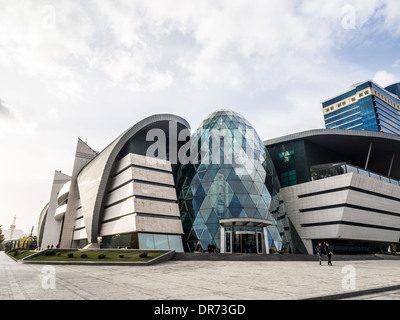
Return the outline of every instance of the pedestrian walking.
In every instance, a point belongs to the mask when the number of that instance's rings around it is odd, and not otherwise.
[[[322,243],[322,254],[326,254],[326,243],[324,240]]]
[[[321,242],[319,242],[317,246],[316,245],[315,250],[318,256],[319,260],[319,264],[322,265],[322,260],[323,248],[321,244]]]
[[[331,259],[333,254],[333,250],[332,247],[328,244],[330,243],[326,243],[326,247],[325,248],[328,259],[328,265],[329,265],[333,266],[332,265]]]

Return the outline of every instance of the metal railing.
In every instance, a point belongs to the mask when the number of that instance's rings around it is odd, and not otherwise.
[[[333,164],[326,164],[318,165],[310,167],[311,177],[311,181],[327,178],[333,176],[354,172],[360,174],[379,180],[387,182],[395,185],[400,186],[400,181],[392,178],[375,173],[369,170],[362,169],[358,167],[344,163],[335,163]]]

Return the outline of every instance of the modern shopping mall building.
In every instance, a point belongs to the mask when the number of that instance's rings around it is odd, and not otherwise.
[[[263,142],[251,124],[242,116],[230,110],[219,110],[209,115],[193,133],[187,121],[178,116],[167,114],[159,114],[144,119],[127,130],[100,152],[95,151],[78,138],[72,175],[67,175],[56,170],[49,202],[41,212],[39,220],[39,247],[44,248],[51,245],[66,248],[100,247],[105,248],[169,249],[192,252],[213,244],[223,253],[249,253],[268,254],[273,250],[312,254],[315,241],[328,240],[340,251],[366,252],[400,242],[400,137],[382,132],[330,129],[314,130],[269,140]]]

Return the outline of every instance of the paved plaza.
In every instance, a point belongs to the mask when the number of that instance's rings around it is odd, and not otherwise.
[[[4,253],[0,251],[0,300],[207,300],[293,300],[322,297],[377,288],[391,288],[368,294],[357,295],[351,299],[400,299],[400,289],[393,290],[394,286],[400,286],[400,260],[383,260],[339,261],[330,266],[325,263],[321,266],[315,261],[171,261],[149,266],[48,265],[26,264],[16,262]]]

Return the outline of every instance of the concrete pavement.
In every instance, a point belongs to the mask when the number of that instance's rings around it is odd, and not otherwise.
[[[392,287],[391,291],[385,290],[372,294],[353,297],[352,299],[400,299],[400,290],[393,290],[394,286],[400,286],[399,259],[387,260],[333,261],[333,266],[328,266],[325,262],[321,267],[317,261],[170,261],[150,266],[126,266],[42,265],[17,263],[3,252],[0,252],[0,300],[172,300],[294,300],[328,296],[371,289]]]

